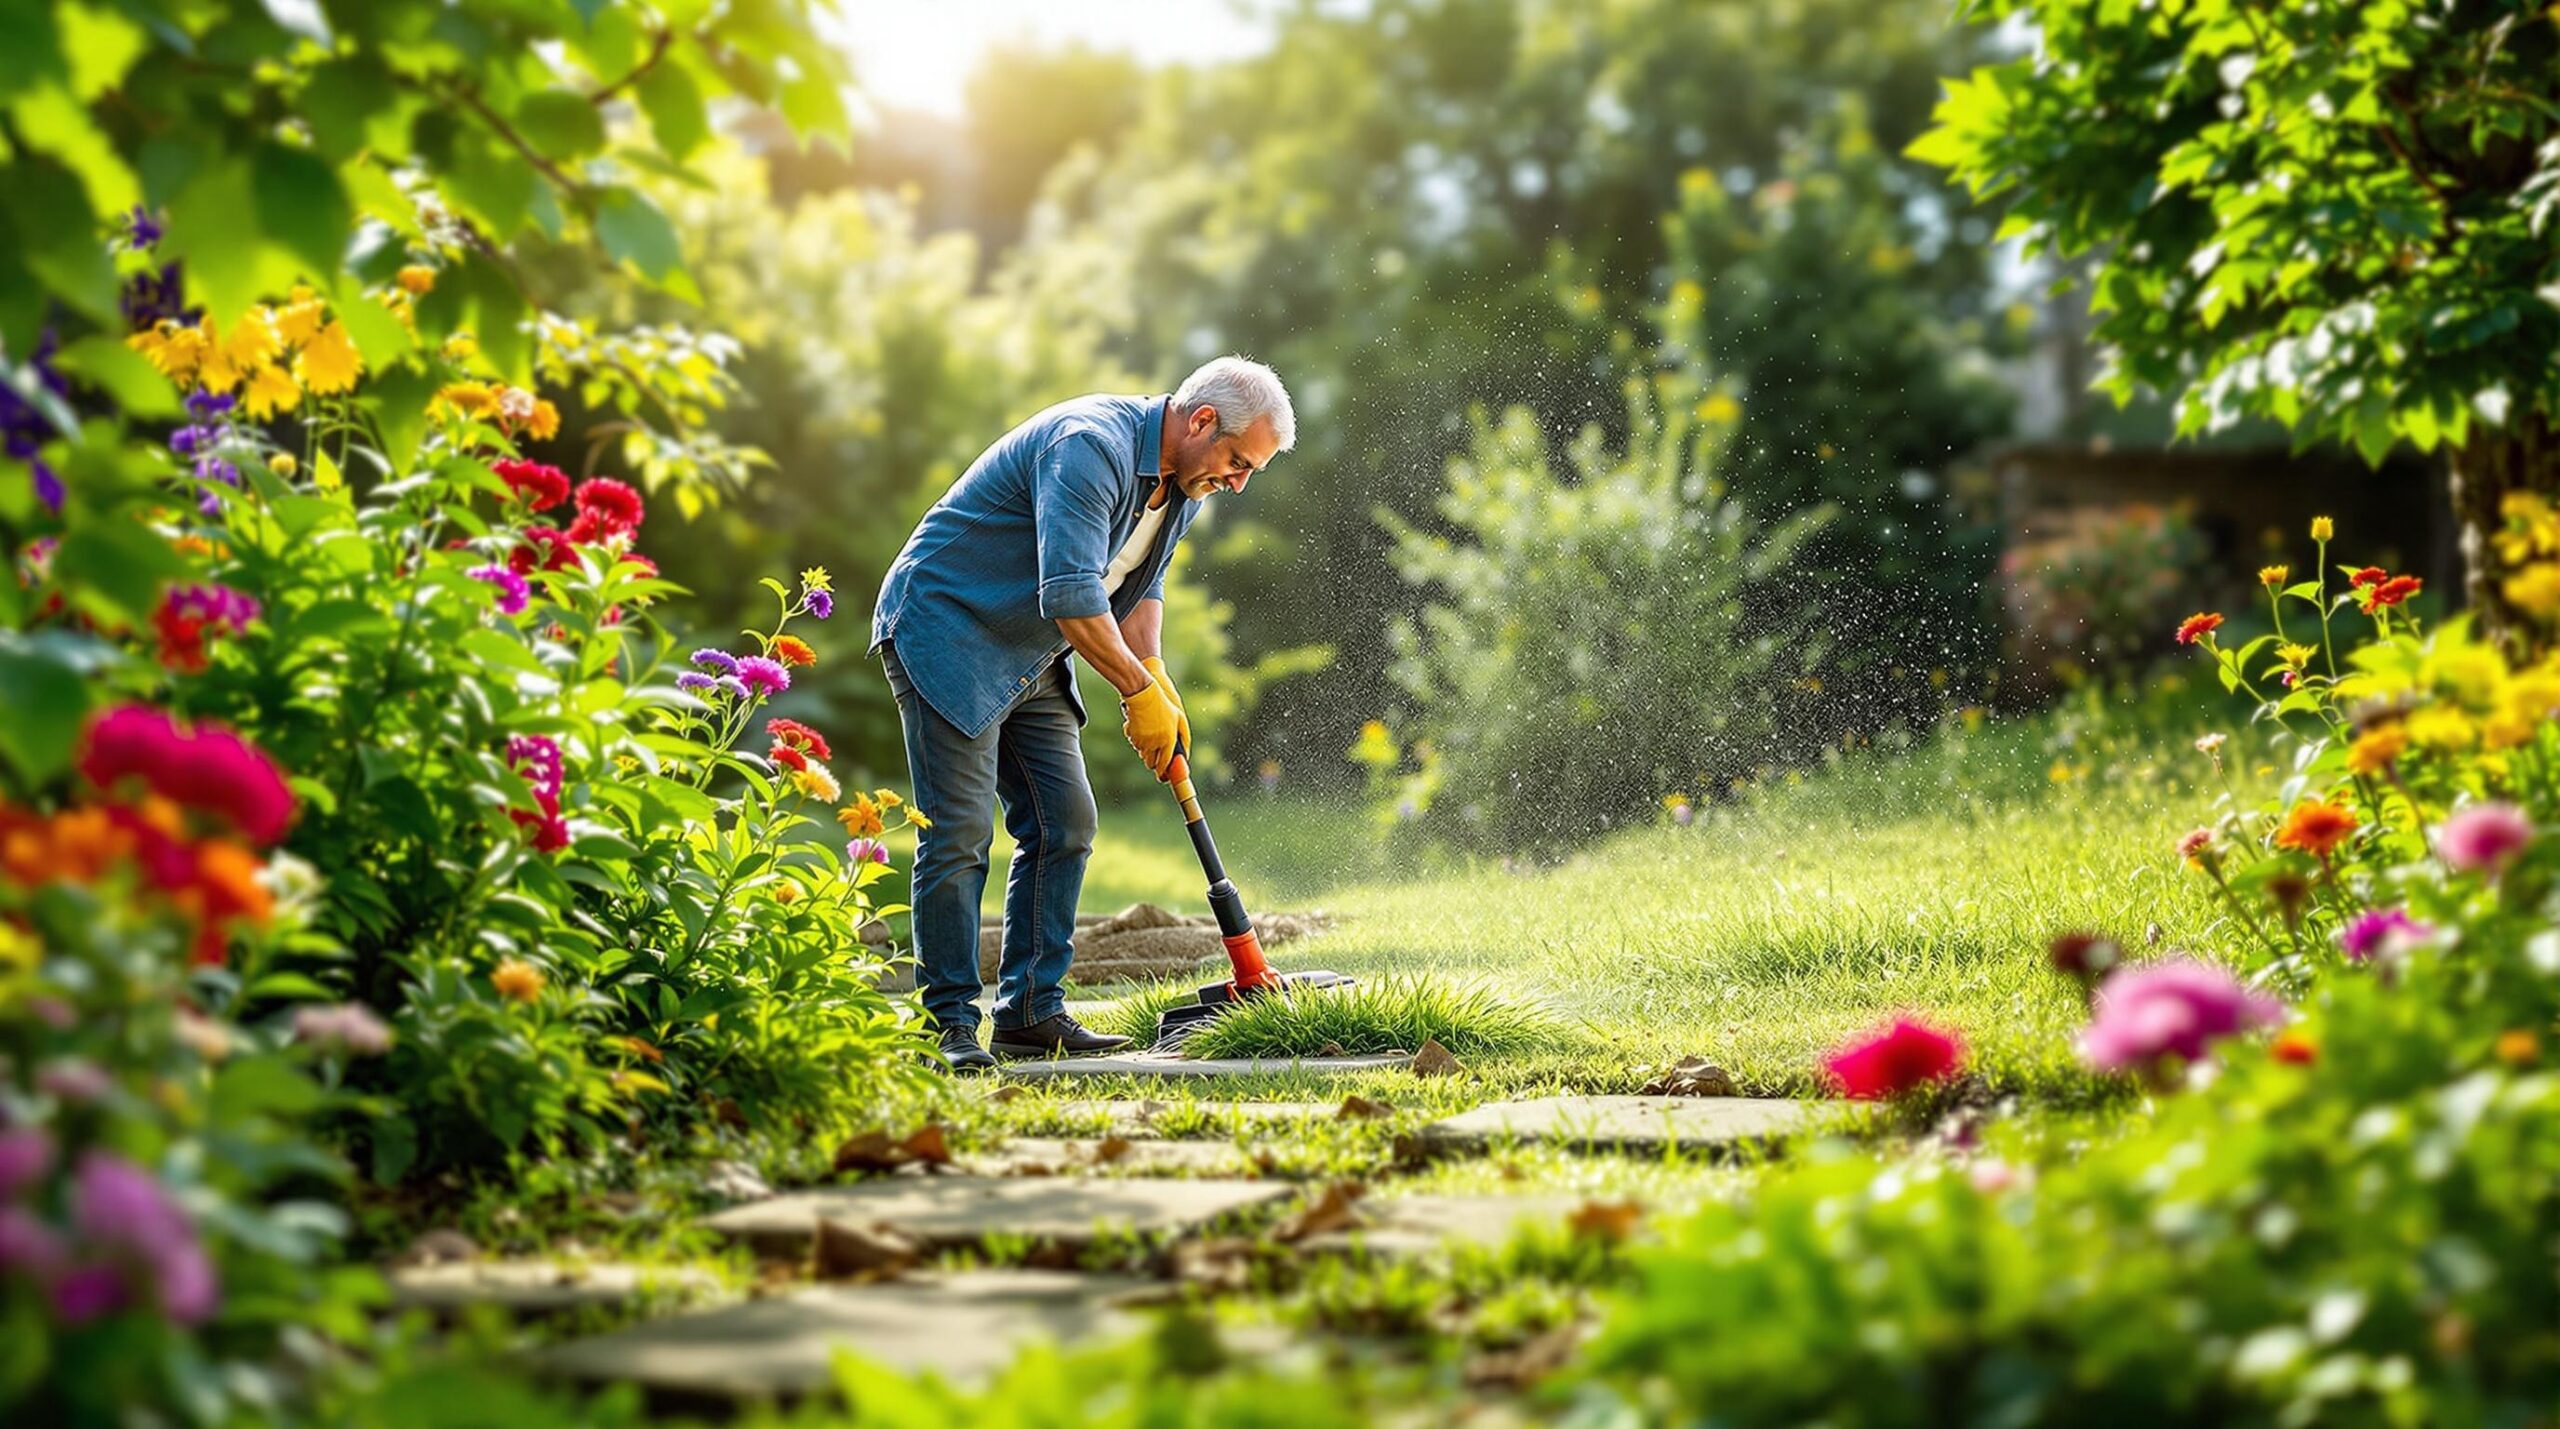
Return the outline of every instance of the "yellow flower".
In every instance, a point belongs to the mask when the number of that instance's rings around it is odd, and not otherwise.
[[[2422,749],[2443,752],[2455,751],[2469,747],[2477,739],[2477,731],[2471,719],[2458,708],[2444,705],[2432,705],[2414,712],[2407,720],[2408,738]]]
[[[2284,564],[2275,564],[2262,567],[2258,573],[2258,577],[2262,585],[2270,587],[2281,587],[2290,575],[2289,566]]]
[[[270,455],[266,464],[271,472],[281,477],[292,478],[298,470],[298,460],[289,452],[277,452]]]
[[[2074,772],[2068,763],[2057,758],[2048,769],[2047,776],[2049,782],[2057,784],[2068,783],[2074,776]]]
[[[2541,562],[2525,567],[2503,582],[2503,595],[2508,602],[2528,614],[2547,621],[2560,618],[2560,562]]]
[[[933,827],[933,822],[919,811],[911,807],[905,811],[905,823],[910,827],[920,830],[926,830]]]
[[[2312,519],[2310,530],[2313,540],[2324,543],[2334,539],[2334,524],[2332,518],[2325,516],[2317,516]]]
[[[2452,692],[2474,707],[2485,706],[2508,677],[2508,666],[2496,647],[2485,644],[2445,640],[2427,657],[2422,676],[2430,686]]]
[[[333,320],[315,334],[296,359],[295,373],[313,395],[330,395],[351,390],[365,365],[342,321]]]
[[[851,803],[838,810],[836,816],[850,838],[876,837],[884,831],[880,808],[869,797],[857,794]]]
[[[806,768],[791,771],[790,781],[803,795],[830,802],[841,796],[842,791],[837,780],[822,762],[810,761]]]
[[[884,811],[899,809],[903,803],[902,798],[892,790],[884,788],[874,790],[871,796],[874,802]]]
[[[2287,666],[2298,670],[2305,666],[2310,658],[2317,653],[2316,648],[2301,643],[2287,643],[2279,646],[2277,652],[2279,658]]]
[[[808,590],[831,591],[830,576],[826,568],[822,566],[808,568],[800,573],[801,582]]]
[[[242,393],[241,404],[245,413],[253,419],[264,420],[278,413],[291,411],[297,406],[302,394],[291,375],[280,365],[266,364],[252,373]]]
[[[474,380],[447,384],[437,392],[434,402],[464,417],[475,418],[493,415],[497,409],[498,393],[488,384]]]
[[[146,358],[157,371],[181,385],[192,379],[205,355],[207,343],[202,330],[164,318],[152,328],[129,336],[126,343]]]
[[[218,394],[227,393],[238,387],[246,374],[232,362],[212,326],[208,317],[201,325],[202,358],[195,375],[197,383],[207,391]]]
[[[274,316],[278,334],[286,344],[297,347],[307,343],[322,325],[325,317],[325,305],[308,286],[298,286],[293,289],[290,302]]]
[[[538,399],[533,403],[531,412],[524,425],[526,433],[536,440],[548,440],[557,435],[560,427],[560,414],[554,403],[548,399]]]
[[[2480,722],[2483,749],[2496,751],[2513,748],[2529,742],[2540,728],[2539,721],[2504,712],[2487,715]]]
[[[398,270],[395,280],[400,288],[413,295],[425,295],[433,290],[437,276],[436,270],[428,266],[412,264],[404,266]]]
[[[2355,739],[2347,752],[2345,764],[2351,772],[2360,775],[2373,775],[2381,772],[2404,751],[2409,741],[2409,733],[2402,725],[2393,723],[2370,730]]]
[[[1723,393],[1716,393],[1702,400],[1697,407],[1697,414],[1702,420],[1718,426],[1730,425],[1738,420],[1742,411],[1740,403],[1730,395]]]
[[[777,881],[773,895],[776,902],[786,905],[796,902],[801,895],[801,891],[796,883],[787,879]]]
[[[462,362],[477,354],[478,346],[475,336],[466,332],[456,332],[447,338],[441,349],[441,355],[449,361]]]
[[[240,316],[221,345],[222,355],[235,370],[249,372],[274,361],[281,354],[283,345],[270,310],[256,306]]]
[[[521,1002],[531,1002],[539,996],[545,985],[545,978],[540,969],[525,961],[511,957],[503,960],[490,976],[493,988],[504,997]]]

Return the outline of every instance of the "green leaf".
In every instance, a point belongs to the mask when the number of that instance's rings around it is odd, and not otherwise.
[[[398,1183],[415,1162],[418,1150],[414,1125],[404,1117],[374,1117],[364,1123],[372,1138],[372,1179],[378,1184],[388,1186]]]
[[[83,103],[90,102],[116,86],[149,43],[141,26],[110,9],[79,3],[63,3],[56,6],[62,29],[62,52],[70,64],[70,92]]]
[[[202,168],[170,202],[169,232],[162,246],[166,255],[184,260],[189,293],[202,301],[218,324],[226,326],[265,295],[284,292],[300,272],[292,250],[274,244],[261,225],[257,185],[248,162],[234,160]]]
[[[26,148],[53,156],[79,177],[95,213],[118,215],[140,200],[140,184],[110,139],[92,121],[85,106],[65,86],[49,85],[21,94],[9,104],[9,114]]]
[[[667,287],[671,278],[683,276],[681,245],[672,226],[653,203],[633,189],[616,187],[605,190],[598,198],[595,223],[597,236],[609,255],[618,262],[630,264],[643,278]]]
[[[581,94],[550,88],[527,96],[517,107],[514,118],[517,131],[536,149],[555,161],[572,161],[603,148],[604,128],[596,107]]]
[[[267,1114],[295,1115],[316,1109],[325,1098],[320,1088],[295,1066],[278,1055],[240,1057],[225,1064],[214,1078],[207,1114],[217,1123],[227,1123]]]
[[[73,342],[57,355],[56,367],[106,392],[128,415],[140,417],[173,417],[180,411],[180,405],[173,385],[136,352],[119,341],[104,335],[94,335]]]
[[[48,160],[23,158],[0,166],[0,232],[17,261],[53,297],[105,323],[119,322],[118,287],[112,262],[98,236],[98,222],[86,193],[70,171]]]
[[[136,624],[147,619],[157,605],[162,585],[186,572],[182,560],[147,528],[137,523],[90,522],[76,526],[64,536],[56,554],[54,568],[57,581],[82,605],[102,599],[112,615]]]
[[[32,790],[44,786],[68,768],[89,708],[89,688],[76,669],[31,649],[0,646],[0,755],[17,771],[21,789]]]
[[[379,370],[365,389],[364,405],[372,411],[385,458],[396,475],[406,475],[413,465],[429,421],[426,409],[438,386],[435,378],[404,364]]]
[[[680,161],[690,156],[711,134],[705,102],[691,74],[680,64],[664,61],[644,76],[635,88],[640,107],[648,117],[657,146],[670,157]]]
[[[401,120],[400,91],[390,71],[375,55],[359,52],[313,68],[300,97],[300,109],[308,121],[317,150],[333,162],[341,162],[364,150],[395,162],[408,156],[408,128]]]
[[[352,223],[351,207],[330,164],[316,153],[275,144],[260,145],[253,158],[253,184],[262,231],[302,260],[305,274],[325,282],[339,267]]]
[[[334,995],[330,990],[305,974],[289,971],[281,971],[266,974],[254,980],[243,989],[242,997],[253,1000],[274,999],[321,1001],[333,1000]]]
[[[341,280],[331,303],[331,314],[345,324],[369,370],[377,374],[396,365],[411,351],[415,339],[390,309],[362,294],[360,285],[352,280]]]

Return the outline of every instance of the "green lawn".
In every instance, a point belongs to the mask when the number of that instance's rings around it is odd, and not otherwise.
[[[1913,753],[1868,756],[1714,811],[1693,826],[1633,829],[1557,865],[1506,871],[1497,860],[1440,860],[1426,872],[1381,846],[1363,816],[1240,793],[1212,803],[1211,817],[1246,899],[1256,908],[1326,907],[1342,919],[1336,932],[1276,951],[1279,966],[1323,966],[1375,980],[1410,974],[1477,986],[1552,1014],[1566,1034],[1563,1046],[1477,1068],[1506,1085],[1627,1086],[1645,1066],[1689,1055],[1711,1056],[1759,1091],[1804,1088],[1823,1050],[1896,1010],[1918,1010],[1962,1031],[1976,1048],[1976,1067],[2000,1082],[2065,1093],[2084,1084],[2073,1068],[2071,1037],[2082,1016],[2074,993],[2044,962],[2048,940],[2073,928],[2110,932],[2132,948],[2218,947],[2213,908],[2168,852],[2173,839],[2208,815],[2210,770],[2188,745],[2196,730],[2085,705],[2029,721],[1946,737]],[[1108,910],[1140,898],[1198,912],[1201,880],[1171,809],[1108,810],[1088,885],[1087,909]]]

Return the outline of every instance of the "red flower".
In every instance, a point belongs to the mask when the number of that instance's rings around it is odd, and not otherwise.
[[[526,541],[509,553],[508,568],[518,575],[527,575],[538,569],[556,571],[576,569],[579,559],[570,535],[550,526],[533,526],[523,532]]]
[[[2198,613],[2189,617],[2181,623],[2176,632],[2177,644],[2191,645],[2220,627],[2225,618],[2217,613]]]
[[[282,836],[294,813],[294,801],[281,770],[263,753],[228,730],[211,724],[183,730],[165,711],[128,704],[106,712],[91,724],[80,759],[81,772],[102,791],[130,778],[177,805],[221,817],[256,843],[271,843]]]
[[[2351,587],[2360,588],[2379,584],[2387,578],[2388,573],[2382,567],[2368,566],[2357,570],[2350,574]]]
[[[832,759],[832,752],[825,738],[813,728],[793,719],[777,717],[767,721],[766,732],[769,738],[822,760]]]
[[[2366,601],[2366,609],[2398,606],[2411,597],[2421,592],[2423,585],[2422,578],[2402,575],[2391,577],[2372,587]]]
[[[599,477],[588,480],[577,487],[574,498],[582,521],[590,517],[598,535],[578,538],[588,540],[635,532],[645,519],[645,509],[639,493],[628,485],[612,478]],[[573,524],[573,537],[578,528]]]
[[[1895,1096],[1954,1074],[1965,1056],[1965,1047],[1960,1037],[1899,1016],[1893,1022],[1833,1054],[1825,1062],[1826,1069],[1843,1092],[1852,1098],[1873,1099]]]
[[[807,759],[801,750],[784,743],[776,743],[769,752],[769,757],[774,763],[796,770],[805,770],[809,767]]]
[[[2297,1032],[2286,1032],[2276,1037],[2270,1045],[2271,1056],[2278,1062],[2296,1065],[2308,1065],[2317,1061],[2318,1045],[2307,1036]]]
[[[651,558],[635,551],[625,553],[619,558],[624,562],[640,566],[643,577],[654,578],[661,574],[658,564]]]
[[[514,497],[532,511],[548,510],[570,497],[570,481],[557,467],[520,459],[508,459],[493,463],[492,470],[509,486]]]
[[[797,637],[786,635],[776,636],[770,653],[789,667],[812,667],[817,661],[817,655],[813,648]]]

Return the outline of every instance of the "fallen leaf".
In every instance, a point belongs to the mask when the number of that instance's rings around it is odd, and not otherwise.
[[[1252,1268],[1256,1257],[1256,1246],[1251,1240],[1235,1237],[1223,1237],[1177,1243],[1171,1251],[1169,1264],[1172,1276],[1178,1282],[1218,1291],[1242,1291],[1250,1288]]]
[[[919,1264],[924,1259],[921,1245],[885,1222],[866,1226],[821,1216],[817,1219],[814,1247],[814,1271],[818,1279],[833,1280],[883,1278]]]
[[[1338,1120],[1366,1120],[1387,1118],[1393,1114],[1393,1107],[1389,1103],[1370,1099],[1355,1093],[1346,1096],[1335,1114]]]
[[[1091,1153],[1091,1163],[1098,1166],[1115,1163],[1127,1157],[1134,1150],[1134,1143],[1128,1139],[1114,1135],[1106,1137],[1095,1146]]]
[[[1005,1083],[988,1092],[984,1100],[992,1104],[1002,1104],[1011,1102],[1026,1094],[1025,1089],[1016,1083]]]
[[[1603,1200],[1595,1198],[1586,1201],[1567,1217],[1567,1224],[1576,1237],[1622,1243],[1630,1237],[1642,1221],[1644,1210],[1642,1203],[1633,1199]]]
[[[1347,1055],[1346,1050],[1338,1041],[1329,1040],[1318,1049],[1315,1055],[1323,1057],[1342,1057]]]
[[[1472,1358],[1465,1367],[1464,1378],[1471,1387],[1522,1390],[1562,1368],[1570,1359],[1580,1340],[1580,1328],[1570,1324],[1550,1329],[1517,1346],[1501,1350],[1488,1351]]]
[[[1361,1183],[1337,1181],[1328,1185],[1317,1200],[1284,1220],[1272,1232],[1272,1239],[1284,1243],[1294,1243],[1316,1235],[1357,1226],[1364,1223],[1354,1204],[1366,1194],[1367,1187]]]
[[[1730,1076],[1723,1068],[1704,1058],[1685,1058],[1641,1088],[1642,1095],[1657,1096],[1720,1097],[1737,1095],[1736,1087]]]
[[[945,1127],[939,1123],[928,1123],[910,1135],[903,1144],[903,1149],[913,1161],[939,1166],[948,1165],[952,1161]]]
[[[1427,1039],[1413,1057],[1409,1068],[1419,1078],[1460,1074],[1464,1069],[1460,1061],[1435,1039]]]
[[[832,1164],[838,1173],[889,1171],[908,1164],[948,1165],[951,1160],[945,1130],[940,1123],[930,1123],[903,1139],[894,1142],[885,1131],[874,1130],[855,1135],[840,1146]]]

